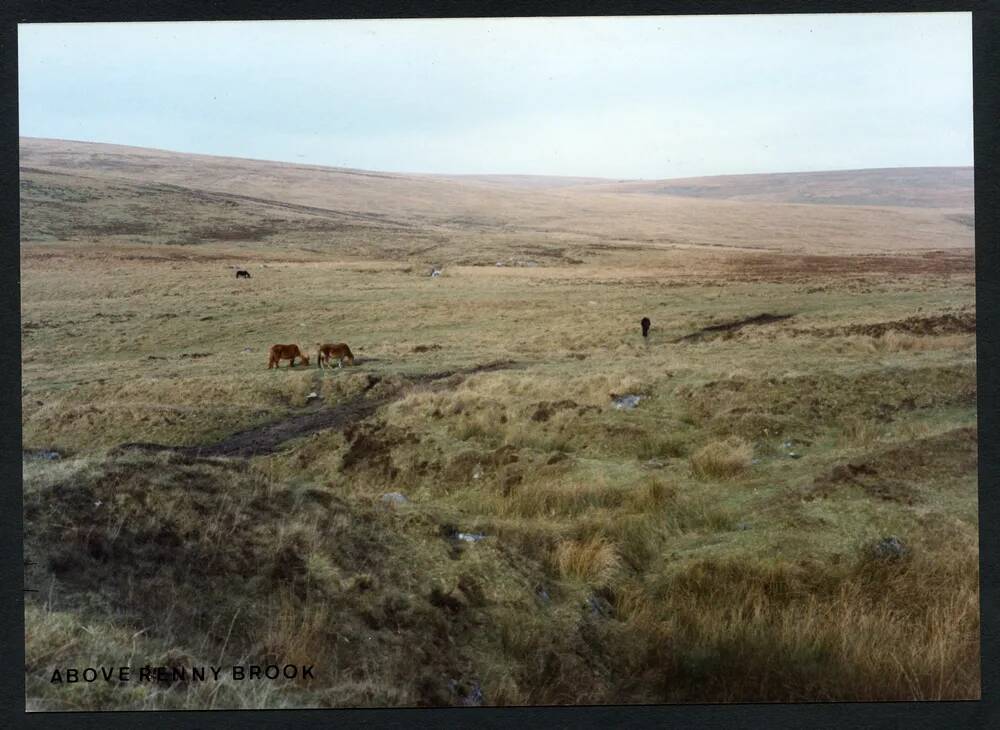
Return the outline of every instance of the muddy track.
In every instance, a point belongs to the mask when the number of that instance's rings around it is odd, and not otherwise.
[[[275,453],[287,441],[323,431],[342,430],[371,416],[380,408],[402,396],[413,386],[454,387],[468,375],[514,368],[518,365],[511,361],[498,361],[484,365],[406,378],[399,384],[392,386],[388,394],[370,398],[367,392],[383,381],[373,376],[364,392],[334,406],[317,408],[247,430],[235,433],[217,442],[191,446],[175,446],[144,442],[130,442],[114,447],[110,453],[118,454],[131,450],[159,452],[167,451],[192,459],[219,457],[244,458]]]
[[[777,315],[765,313],[742,319],[705,327],[695,332],[681,337],[673,341],[675,343],[686,342],[700,339],[706,336],[728,332],[735,332],[746,326],[757,325],[764,325],[786,320],[794,316],[793,314],[785,314]]]

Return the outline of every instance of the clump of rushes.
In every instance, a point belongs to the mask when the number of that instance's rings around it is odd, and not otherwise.
[[[714,479],[732,479],[739,475],[750,466],[752,455],[752,446],[743,439],[738,437],[730,437],[723,440],[710,442],[690,456],[691,469],[696,478],[705,480]]]

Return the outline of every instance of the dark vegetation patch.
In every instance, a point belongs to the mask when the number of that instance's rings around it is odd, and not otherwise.
[[[548,421],[558,410],[573,409],[578,408],[578,404],[574,401],[567,399],[554,402],[548,402],[548,401],[537,403],[531,416],[531,420],[537,422],[543,422]]]
[[[128,235],[140,235],[152,232],[154,228],[151,224],[135,220],[116,220],[105,223],[91,223],[84,221],[78,221],[75,226],[75,233],[95,236]]]
[[[915,485],[936,482],[944,483],[948,480],[977,473],[978,437],[975,428],[965,427],[884,450],[862,459],[834,466],[829,473],[817,477],[803,495],[807,499],[829,497],[845,486],[857,486],[872,497],[910,505],[920,501]]]
[[[715,381],[704,385],[682,389],[678,394],[686,401],[690,418],[720,433],[736,433],[752,439],[777,435],[795,428],[799,434],[814,433],[846,418],[861,417],[884,423],[892,421],[897,413],[926,408],[975,405],[977,392],[976,369],[974,363],[939,367],[882,369],[851,376],[832,373],[821,373],[763,380],[737,379]]]
[[[463,532],[422,511],[397,512],[353,500],[326,486],[273,482],[241,460],[195,458],[175,453],[126,453],[90,463],[62,482],[29,485],[24,502],[29,585],[56,585],[54,610],[73,611],[80,621],[102,620],[143,629],[143,639],[169,646],[176,663],[239,661],[316,664],[319,680],[309,689],[329,693],[330,704],[456,705],[501,702],[565,703],[614,698],[619,676],[628,676],[631,655],[615,652],[627,637],[612,616],[568,612],[557,616],[541,613],[533,586],[552,584],[541,563],[491,539],[473,543],[437,538]],[[392,437],[361,428],[350,439],[359,463],[373,461]],[[504,667],[503,675],[485,675],[497,661]],[[494,460],[505,462],[509,453],[499,449]],[[371,683],[385,692],[370,695]]]
[[[924,316],[914,316],[898,320],[866,324],[855,324],[829,328],[792,330],[794,334],[807,334],[821,336],[866,335],[879,338],[889,332],[900,332],[917,335],[976,334],[976,315],[974,311]]]
[[[972,249],[930,251],[914,254],[886,254],[830,255],[771,253],[765,254],[739,254],[729,257],[725,263],[730,272],[730,280],[769,280],[782,281],[797,280],[813,282],[820,276],[859,276],[869,278],[875,276],[896,275],[943,274],[972,274],[975,270],[975,253]]]
[[[348,447],[341,460],[341,471],[348,472],[362,469],[369,475],[377,475],[389,482],[398,475],[398,469],[392,465],[392,449],[405,443],[416,443],[418,440],[414,434],[400,429],[373,423],[363,423],[349,425],[345,431]]]
[[[482,622],[486,601],[473,577],[459,582],[457,594],[464,598],[462,615],[440,610],[424,568],[402,558],[412,552],[406,537],[397,534],[377,510],[347,503],[331,492],[319,500],[306,491],[268,482],[240,462],[190,462],[175,455],[111,457],[84,475],[25,494],[26,552],[34,570],[27,582],[40,586],[59,580],[59,607],[89,615],[93,611],[146,628],[147,636],[176,645],[179,652],[217,660],[222,655],[258,663],[297,661],[316,664],[322,685],[336,685],[373,672],[405,693],[407,704],[453,704],[447,700],[434,701],[416,691],[425,676],[446,679],[466,674],[469,662],[463,649],[475,623]],[[414,662],[385,661],[402,645]]]
[[[194,243],[205,241],[261,241],[279,232],[276,228],[266,225],[252,226],[232,224],[224,226],[202,227],[193,228],[188,234],[190,241]]]

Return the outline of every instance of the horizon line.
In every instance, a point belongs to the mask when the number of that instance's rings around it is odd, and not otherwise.
[[[103,141],[34,136],[19,134],[19,149],[22,140],[33,140],[110,146],[192,156],[298,166],[298,167],[373,173],[389,175],[451,178],[458,177],[510,177],[589,180],[595,183],[651,182],[730,177],[747,177],[765,175],[801,175],[846,172],[868,172],[896,170],[938,169],[975,169],[975,164],[955,165],[904,165],[873,167],[829,168],[810,170],[792,170],[765,172],[717,173],[676,177],[663,177],[641,178],[593,176],[587,175],[564,175],[541,173],[516,173],[452,172],[440,173],[413,171],[403,171],[337,166],[287,160],[206,153]]]

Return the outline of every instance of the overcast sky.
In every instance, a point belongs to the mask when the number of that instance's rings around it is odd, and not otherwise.
[[[970,13],[607,18],[150,23],[20,25],[19,32],[20,128],[21,135],[107,142],[182,151],[394,171],[456,173],[521,173],[629,178],[662,178],[713,174],[973,164],[971,24]]]

